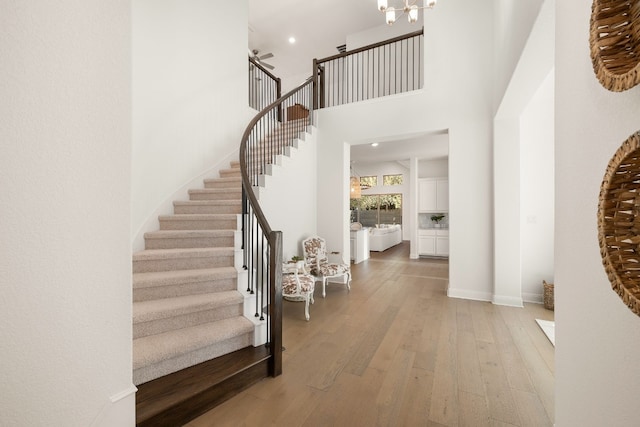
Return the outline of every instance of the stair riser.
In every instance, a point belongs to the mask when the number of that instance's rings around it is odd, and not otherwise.
[[[243,348],[252,345],[252,333],[248,333],[240,336],[229,339],[184,355],[165,360],[161,362],[136,369],[133,372],[133,382],[137,385],[185,368]]]
[[[207,281],[186,283],[140,288],[133,288],[133,301],[137,302],[168,298],[217,292],[233,290],[237,288],[237,282],[235,278],[219,279]]]
[[[188,327],[216,321],[236,316],[242,315],[243,309],[242,304],[234,304],[232,305],[224,306],[187,314],[146,322],[133,324],[133,337],[134,339]]]
[[[230,181],[220,180],[213,180],[209,181],[204,181],[204,187],[207,188],[232,189],[240,189],[242,184],[239,180]]]
[[[242,196],[242,193],[240,189],[236,189],[238,190],[216,193],[208,193],[202,192],[194,193],[190,193],[190,200],[241,200]]]
[[[239,214],[242,212],[241,203],[231,205],[189,205],[183,204],[174,206],[174,213],[177,214]]]
[[[133,273],[155,272],[177,270],[199,269],[234,266],[234,256],[232,252],[229,256],[216,255],[209,257],[170,258],[166,259],[137,260],[133,262]]]
[[[160,220],[160,230],[233,230],[237,229],[237,219],[219,219],[193,220],[171,219],[166,219],[164,220]]]
[[[223,178],[240,177],[241,175],[241,171],[238,167],[238,169],[234,169],[222,170],[219,173],[220,177]]]
[[[234,236],[213,237],[176,238],[162,238],[146,239],[146,249],[166,249],[189,248],[229,247],[234,247]]]

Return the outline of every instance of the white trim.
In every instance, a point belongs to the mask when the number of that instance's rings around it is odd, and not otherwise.
[[[121,391],[111,396],[110,399],[112,403],[116,403],[121,400],[131,395],[136,393],[138,391],[137,387],[133,384],[131,384],[128,388]]]
[[[519,307],[519,308],[523,307],[523,302],[522,298],[516,297],[504,296],[494,295],[492,301],[493,305],[500,305],[504,306]]]
[[[449,288],[447,292],[447,296],[453,298],[466,299],[470,300],[485,301],[492,301],[491,294],[487,292],[483,292],[471,291],[460,289],[455,289]]]
[[[138,389],[134,384],[130,384],[127,388],[116,393],[109,397],[109,401],[104,404],[90,425],[93,427],[106,427],[131,425],[135,425],[135,394]]]

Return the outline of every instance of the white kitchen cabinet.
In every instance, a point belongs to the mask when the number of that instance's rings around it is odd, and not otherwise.
[[[418,180],[418,210],[421,212],[448,212],[449,202],[448,178],[426,178]]]
[[[449,256],[449,230],[433,229],[420,229],[418,233],[418,255],[441,256]]]
[[[351,252],[350,257],[354,264],[357,264],[367,259],[369,259],[370,255],[369,242],[369,230],[370,229],[366,228],[361,230],[353,230],[350,232],[351,242]]]

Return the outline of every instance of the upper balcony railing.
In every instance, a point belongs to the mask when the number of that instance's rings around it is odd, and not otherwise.
[[[314,98],[314,108],[324,108],[406,92],[421,89],[423,85],[423,29],[415,32],[319,60],[314,59],[313,64]]]

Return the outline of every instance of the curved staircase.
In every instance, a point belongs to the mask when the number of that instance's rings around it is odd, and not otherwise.
[[[174,215],[159,216],[160,230],[145,234],[145,250],[133,254],[133,382],[138,385],[194,365],[254,344],[254,323],[243,315],[244,296],[237,290],[238,275],[237,254],[240,248],[241,180],[239,162],[233,162],[230,168],[220,172],[220,178],[204,180],[205,189],[189,190],[190,201],[174,202]]]

